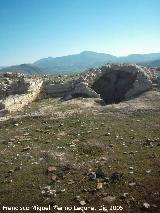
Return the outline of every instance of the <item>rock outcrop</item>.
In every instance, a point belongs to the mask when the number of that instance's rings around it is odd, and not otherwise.
[[[19,110],[24,106],[37,99],[37,98],[56,97],[62,97],[65,101],[79,96],[84,97],[93,97],[95,98],[100,97],[104,100],[106,104],[117,103],[126,100],[130,99],[152,88],[152,84],[150,72],[147,68],[135,65],[123,64],[109,64],[96,69],[91,69],[81,75],[78,79],[65,82],[56,82],[47,80],[43,80],[39,78],[34,77],[28,77],[23,75],[15,74],[3,74],[0,79],[0,111],[2,115],[4,111],[15,111]]]

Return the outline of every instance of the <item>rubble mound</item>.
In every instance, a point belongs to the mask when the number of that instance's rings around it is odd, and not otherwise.
[[[10,95],[19,94],[23,94],[28,90],[29,86],[29,82],[25,81],[24,76],[23,74],[17,73],[16,74],[12,73],[5,73],[1,75],[0,82],[0,99],[2,99],[8,97]]]
[[[26,76],[21,74],[7,73],[0,75],[0,106],[1,114],[3,110],[4,111],[16,111],[21,109],[22,107],[39,98],[43,99],[49,97],[60,97],[65,100],[69,100],[78,97],[102,98],[106,104],[118,103],[132,98],[152,88],[151,74],[147,68],[135,65],[123,64],[109,64],[95,69],[90,69],[86,72],[82,73],[80,77],[76,79],[64,82],[57,82],[42,78],[38,78],[34,76]]]

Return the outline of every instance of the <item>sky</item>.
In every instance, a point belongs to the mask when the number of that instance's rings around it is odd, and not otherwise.
[[[147,53],[160,52],[160,0],[0,0],[0,66],[6,66],[24,63],[31,63],[41,58],[45,58],[50,56],[54,57],[79,53],[86,50],[113,54],[119,56],[137,53]]]

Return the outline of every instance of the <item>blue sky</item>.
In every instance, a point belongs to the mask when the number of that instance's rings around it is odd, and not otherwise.
[[[53,57],[78,53],[85,50],[88,50],[113,54],[118,56],[123,55],[127,55],[133,53],[139,53],[160,52],[160,0],[0,0],[0,66],[4,66],[23,63],[30,63],[44,57],[53,56]]]

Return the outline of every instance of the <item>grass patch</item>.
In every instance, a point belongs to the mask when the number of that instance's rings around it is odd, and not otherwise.
[[[0,177],[1,191],[0,195],[1,205],[13,206],[30,206],[34,204],[43,205],[52,204],[56,204],[60,206],[71,206],[75,205],[79,206],[79,202],[75,200],[75,196],[80,196],[80,198],[85,200],[87,206],[93,206],[97,207],[103,205],[111,205],[102,201],[106,194],[117,197],[113,204],[123,206],[123,212],[134,212],[138,213],[143,212],[141,208],[144,202],[148,202],[151,205],[150,212],[158,213],[160,200],[158,194],[160,183],[159,174],[160,176],[160,130],[160,112],[153,112],[139,113],[128,115],[116,115],[103,112],[103,114],[97,114],[87,111],[80,114],[73,114],[65,118],[54,119],[50,116],[42,116],[21,118],[17,120],[9,120],[0,125],[0,148],[1,152],[0,159]],[[108,182],[100,178],[90,181],[88,175],[91,171],[95,171],[100,167],[107,178]],[[57,196],[46,197],[41,193],[43,187],[48,185],[52,188],[57,191]],[[57,169],[54,175],[58,175],[58,181],[52,182],[51,177],[46,172],[49,165],[54,165]],[[113,172],[122,172],[122,179],[114,183],[111,179]],[[54,104],[54,106],[59,107],[59,102],[48,100],[40,103],[38,107]],[[98,181],[103,181],[103,187],[100,191],[96,189]],[[71,106],[62,105],[60,110],[70,109]],[[128,193],[128,198],[122,198],[123,193]],[[133,188],[128,185],[133,182],[137,183]],[[130,167],[133,167],[133,175],[131,172]]]

